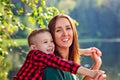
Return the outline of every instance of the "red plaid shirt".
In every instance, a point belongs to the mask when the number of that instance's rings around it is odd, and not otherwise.
[[[21,68],[16,75],[13,80],[42,80],[42,78],[44,74],[44,70],[47,66],[51,66],[55,68],[59,68],[59,69],[73,73],[76,73],[77,70],[80,65],[75,63],[71,61],[62,60],[64,59],[58,57],[53,54],[47,54],[42,52],[38,50],[31,50],[28,55],[27,54],[26,60]]]

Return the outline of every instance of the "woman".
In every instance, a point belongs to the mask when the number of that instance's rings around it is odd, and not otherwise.
[[[55,47],[55,51],[56,55],[57,55],[64,59],[73,61],[77,63],[80,63],[80,55],[79,51],[80,52],[84,55],[93,55],[92,57],[94,61],[94,65],[93,65],[92,69],[99,69],[101,65],[101,61],[100,57],[97,56],[102,54],[100,52],[99,50],[95,48],[91,48],[91,50],[88,49],[86,51],[84,50],[79,50],[78,37],[76,29],[74,24],[72,20],[69,16],[63,14],[59,14],[57,15],[51,19],[51,20],[48,25],[48,27],[51,33],[55,43],[56,49]],[[43,79],[46,80],[75,80],[71,74],[71,73],[59,70],[60,69],[51,68],[53,67],[49,67],[47,68],[46,68]],[[100,73],[95,76],[97,77],[93,80],[105,80],[106,76],[103,71],[100,71]],[[92,79],[88,77],[85,77],[84,80],[88,80]],[[88,53],[87,51],[88,50]],[[92,53],[89,53],[90,52]]]

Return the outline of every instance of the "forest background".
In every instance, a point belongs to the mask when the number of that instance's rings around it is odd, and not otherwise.
[[[24,61],[26,56],[29,49],[27,44],[27,40],[26,38],[29,33],[35,28],[44,27],[46,27],[50,19],[56,14],[61,12],[64,13],[68,14],[70,16],[75,20],[79,37],[79,41],[81,49],[82,48],[87,48],[93,46],[97,47],[98,48],[102,51],[103,56],[102,57],[103,63],[101,69],[105,71],[106,71],[107,76],[107,80],[119,80],[120,78],[120,68],[119,70],[120,64],[120,13],[120,1],[118,0],[0,0],[0,80],[12,80],[12,78],[17,72]],[[89,68],[93,62],[92,61],[90,57],[86,57],[82,56],[82,65]]]

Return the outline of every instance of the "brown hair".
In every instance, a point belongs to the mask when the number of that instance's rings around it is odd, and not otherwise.
[[[77,35],[77,30],[76,30],[75,24],[73,23],[73,20],[70,17],[64,14],[59,14],[55,16],[50,21],[48,25],[48,27],[53,37],[53,40],[56,40],[54,38],[55,35],[54,35],[54,32],[55,32],[55,25],[56,25],[56,22],[59,18],[66,18],[70,22],[70,25],[71,25],[73,32],[73,42],[72,45],[70,46],[70,48],[69,48],[69,60],[75,61],[73,61],[79,64],[80,63],[79,44],[78,44],[78,35]],[[59,52],[57,49],[55,49],[55,53],[57,53],[58,55],[60,55]],[[54,41],[55,42],[55,41]],[[56,44],[56,43],[55,44]]]
[[[47,32],[49,32],[49,29],[45,28],[39,28],[35,29],[29,34],[27,38],[28,42],[29,47],[30,46],[35,43],[35,36],[40,33]]]

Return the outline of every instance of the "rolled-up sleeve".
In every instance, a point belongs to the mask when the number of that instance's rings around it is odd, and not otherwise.
[[[38,50],[35,50],[34,53],[34,55],[32,55],[34,63],[34,65],[36,65],[42,67],[50,66],[56,68],[69,72],[74,73],[75,74],[77,70],[80,66],[81,65],[74,63],[76,62],[66,60],[54,55],[55,54],[47,54],[42,52]]]

